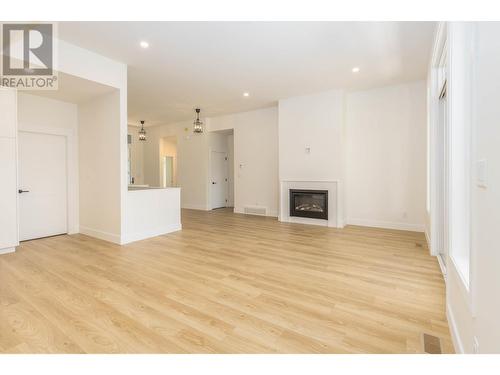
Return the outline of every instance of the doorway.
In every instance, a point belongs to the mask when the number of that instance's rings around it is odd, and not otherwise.
[[[162,161],[163,175],[163,179],[162,186],[165,187],[173,187],[174,185],[173,163],[173,157],[171,156],[164,156]]]
[[[168,136],[160,139],[159,149],[160,161],[160,180],[159,182],[161,187],[173,187],[177,186],[177,138],[174,136]]]
[[[226,152],[212,151],[211,154],[211,182],[210,187],[211,209],[226,207],[228,200],[228,157]]]
[[[67,152],[66,137],[59,135],[25,132],[20,131],[18,139],[19,181],[18,191],[19,195],[19,239],[22,241],[67,233]]]

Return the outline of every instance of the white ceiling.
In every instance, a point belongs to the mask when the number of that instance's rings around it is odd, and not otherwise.
[[[352,89],[363,89],[411,81],[425,78],[435,24],[431,22],[63,22],[59,24],[59,37],[74,44],[128,64],[128,108],[129,122],[136,123],[143,118],[148,125],[172,122],[194,118],[193,108],[200,106],[203,117],[244,111],[274,105],[278,99],[337,88]],[[143,39],[151,45],[147,50],[138,45]],[[351,69],[356,66],[360,68],[360,73],[352,74]],[[250,97],[243,97],[243,92],[250,92]]]
[[[62,101],[78,104],[88,101],[98,96],[103,95],[118,89],[78,77],[73,76],[62,72],[58,72],[58,90],[25,90],[25,92],[33,95],[40,96]]]

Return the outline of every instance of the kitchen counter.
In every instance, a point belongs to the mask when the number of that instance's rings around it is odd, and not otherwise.
[[[129,185],[128,188],[129,191],[139,190],[143,190],[160,189],[165,189],[178,188],[176,187],[158,187],[146,185]]]

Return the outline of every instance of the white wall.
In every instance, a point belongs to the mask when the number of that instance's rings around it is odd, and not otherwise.
[[[117,89],[116,93],[111,94],[114,100],[106,100],[102,97],[78,107],[79,115],[79,125],[83,124],[88,126],[81,131],[83,127],[79,126],[79,149],[80,184],[85,188],[79,190],[80,206],[80,225],[94,225],[110,232],[102,232],[97,227],[93,232],[88,230],[89,234],[116,242],[121,242],[120,232],[126,223],[127,159],[127,66],[59,39],[55,70],[77,77],[113,87]],[[43,108],[39,108],[42,118],[50,119],[52,128],[58,129],[58,124],[63,125],[50,112]],[[17,166],[17,156],[10,161],[10,167]],[[25,122],[31,122],[33,119],[28,112],[25,117]],[[70,177],[77,172],[77,168],[70,170]],[[100,184],[106,185],[104,189],[96,189]],[[100,201],[106,203],[101,207],[97,207]],[[59,131],[68,131],[62,125]],[[93,105],[98,112],[92,113]],[[10,219],[17,221],[16,214]],[[101,154],[95,154],[96,150],[101,150]],[[107,184],[110,178],[114,183]],[[102,173],[104,168],[109,173]],[[89,185],[94,182],[95,188]],[[96,160],[99,156],[101,164]],[[111,107],[104,108],[107,104]],[[85,170],[80,170],[83,165]],[[106,120],[112,120],[109,124]],[[95,103],[101,101],[100,105]],[[39,126],[35,124],[29,126]]]
[[[343,91],[335,90],[306,96],[295,97],[279,101],[279,172],[280,180],[307,180],[312,181],[343,180],[343,152],[344,148],[343,129],[344,124],[343,117]],[[306,153],[306,148],[310,148],[310,153]]]
[[[119,190],[113,193],[113,197],[118,196],[120,200],[120,228],[126,228],[127,213],[126,215],[128,181],[127,174],[127,161],[128,157],[127,144],[127,65],[113,60],[93,52],[71,44],[63,40],[59,40],[57,46],[58,59],[57,60],[56,70],[91,81],[100,83],[118,89],[119,101],[113,104],[118,106],[119,132],[115,135],[119,141],[119,159],[116,161],[114,155],[109,158],[117,162],[115,169],[119,170],[120,180]],[[104,153],[101,157],[105,159],[108,154]],[[80,202],[80,211],[81,209],[82,202]],[[113,147],[113,152],[117,151]]]
[[[0,170],[2,174],[2,179],[0,185],[0,254],[3,254],[15,251],[15,247],[19,244],[18,237],[18,208],[17,199],[18,195],[17,190],[18,187],[17,176],[17,93],[15,90],[6,88],[0,86]]]
[[[467,109],[460,111],[463,103],[452,109],[452,129],[457,121],[471,121],[472,131],[469,141],[472,170],[470,177],[470,281],[467,289],[454,262],[448,260],[447,275],[447,309],[450,326],[457,352],[474,353],[474,339],[478,340],[478,353],[500,353],[500,325],[498,321],[500,314],[500,253],[498,249],[498,231],[500,220],[500,133],[498,122],[500,118],[500,107],[498,103],[498,89],[500,85],[500,73],[498,69],[500,62],[500,40],[496,37],[500,32],[500,23],[482,23],[449,23],[448,45],[450,46],[451,84],[450,100],[454,102],[455,89],[467,87],[467,80],[473,76],[471,91],[459,92],[459,98],[472,93],[465,105],[472,108],[472,112]],[[478,181],[478,161],[486,161],[485,182]],[[462,49],[467,40],[471,40],[474,44],[471,49]],[[456,245],[452,242],[450,251],[456,250]],[[462,111],[464,117],[456,118]],[[466,113],[472,113],[468,118]]]
[[[352,224],[420,231],[424,231],[426,206],[426,83],[423,81],[351,93],[346,94],[346,201],[347,223]]]
[[[260,110],[205,119],[206,127],[204,134],[193,134],[191,120],[174,124],[146,128],[148,138],[144,146],[144,167],[145,183],[156,187],[160,184],[159,163],[160,142],[162,137],[173,136],[177,138],[177,176],[178,184],[181,188],[181,204],[183,208],[189,208],[206,210],[210,208],[209,195],[209,158],[210,150],[215,149],[230,152],[232,145],[234,150],[233,162],[233,171],[234,176],[234,206],[236,212],[243,212],[245,206],[254,206],[265,207],[268,216],[277,216],[278,206],[278,173],[277,108],[273,107]],[[232,137],[225,134],[218,134],[217,131],[234,129]],[[227,203],[232,203],[230,197]]]
[[[122,223],[122,205],[121,186],[123,182],[121,153],[122,143],[127,140],[121,137],[120,92],[116,91],[98,97],[78,106],[79,139],[80,205],[80,229],[82,233],[117,243],[121,243]]]
[[[68,233],[78,233],[79,229],[79,181],[78,148],[78,124],[77,105],[75,104],[19,92],[18,97],[18,131],[36,132],[47,134],[55,134],[64,136],[66,140],[68,173]]]
[[[143,158],[144,150],[144,142],[139,140],[138,136],[138,132],[140,128],[133,126],[128,126],[128,135],[130,135],[132,139],[130,146],[131,171],[131,175],[134,179],[134,184],[144,184],[144,156]]]
[[[234,147],[234,212],[244,212],[244,208],[248,206],[256,207],[265,207],[267,216],[278,216],[278,112],[276,107],[269,108],[223,116],[210,118],[209,125],[209,130],[213,131],[233,129]]]
[[[310,95],[290,98],[279,101],[279,179],[283,187],[286,181],[334,182],[336,186],[334,190],[337,196],[328,198],[334,201],[336,213],[334,221],[329,224],[342,227],[344,222],[344,201],[343,192],[345,180],[345,168],[344,93],[340,89]],[[284,189],[280,192],[283,201],[287,199],[288,189]],[[288,217],[284,211],[281,215],[283,220]]]

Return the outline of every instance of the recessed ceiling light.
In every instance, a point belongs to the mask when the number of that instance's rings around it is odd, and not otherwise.
[[[145,41],[141,41],[140,44],[141,47],[143,48],[147,48],[149,47],[149,43]]]
[[[353,67],[352,70],[353,73],[358,73],[360,70],[360,68],[358,67]]]
[[[243,95],[245,97],[249,97],[249,93],[248,92],[244,92]]]

